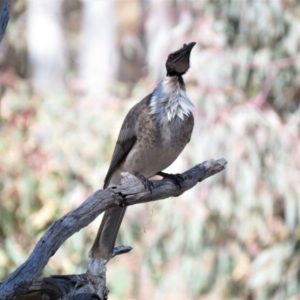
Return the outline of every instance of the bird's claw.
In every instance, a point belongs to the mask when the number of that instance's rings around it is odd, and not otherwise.
[[[177,173],[179,174],[170,174],[162,172],[159,172],[156,174],[163,177],[163,179],[169,179],[178,187],[179,191],[182,187],[181,183],[185,180],[184,179],[181,174]]]
[[[139,179],[146,189],[148,189],[152,194],[152,191],[154,186],[152,182],[153,181],[151,181],[147,178],[146,177],[139,173],[135,174],[135,176]]]

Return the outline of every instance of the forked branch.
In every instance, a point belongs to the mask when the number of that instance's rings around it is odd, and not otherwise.
[[[109,208],[122,204],[131,205],[163,199],[180,195],[194,186],[199,182],[225,169],[226,160],[224,159],[206,161],[181,174],[184,180],[179,191],[177,186],[171,181],[167,179],[153,181],[153,189],[150,193],[137,178],[128,173],[123,173],[122,185],[111,186],[105,190],[98,190],[84,201],[78,208],[70,212],[58,220],[54,222],[39,241],[27,261],[10,274],[0,286],[0,299],[21,299],[23,295],[27,294],[23,299],[41,299],[39,298],[31,298],[38,293],[47,299],[58,299],[56,298],[51,298],[55,289],[62,299],[74,299],[75,295],[82,299],[104,299],[106,293],[105,284],[105,279],[106,270],[105,265],[106,261],[100,260],[91,260],[86,274],[79,275],[57,276],[42,279],[37,281],[42,271],[50,258],[69,237],[92,222],[96,217]],[[126,252],[130,248],[116,249],[118,253]],[[78,295],[85,295],[83,298]]]

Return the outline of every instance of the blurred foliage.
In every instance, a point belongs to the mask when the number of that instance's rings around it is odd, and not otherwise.
[[[197,41],[197,47],[193,50],[190,71],[185,77],[188,95],[195,105],[195,127],[191,142],[171,169],[176,173],[207,159],[224,157],[229,162],[226,171],[202,183],[178,198],[128,208],[117,242],[133,246],[133,252],[109,262],[108,277],[112,299],[298,299],[300,280],[300,147],[299,137],[300,123],[299,113],[300,91],[300,6],[297,0],[268,0],[134,1],[118,0],[117,16],[120,21],[118,32],[119,65],[115,80],[111,87],[111,96],[104,102],[88,98],[76,70],[76,59],[79,50],[80,18],[83,2],[67,0],[63,3],[64,26],[68,65],[65,92],[39,93],[33,89],[28,62],[26,38],[24,34],[26,1],[14,0],[12,8],[12,17],[5,37],[0,47],[0,196],[0,280],[25,260],[39,238],[53,221],[80,204],[90,194],[101,187],[123,118],[132,105],[152,91],[159,77],[163,76],[166,55],[186,42]],[[84,272],[88,260],[87,254],[98,228],[98,220],[67,241],[49,262],[43,275]],[[130,9],[126,8],[125,2],[130,3]]]

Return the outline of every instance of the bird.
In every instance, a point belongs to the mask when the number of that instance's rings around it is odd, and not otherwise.
[[[191,51],[196,43],[192,42],[184,45],[180,49],[169,54],[165,65],[167,73],[165,77],[160,81],[154,91],[131,108],[124,120],[117,140],[108,171],[105,178],[103,188],[105,189],[112,184],[116,185],[121,183],[121,172],[128,172],[134,175],[151,191],[153,183],[148,179],[155,175],[172,179],[176,185],[180,186],[180,175],[163,173],[162,171],[174,162],[190,140],[194,125],[193,109],[193,105],[186,93],[185,84],[182,76],[187,72],[190,66],[190,57]],[[109,208],[105,213],[101,223],[95,240],[89,253],[90,257],[96,259],[101,258],[107,260],[111,259],[114,248],[117,235],[126,210],[126,206]]]

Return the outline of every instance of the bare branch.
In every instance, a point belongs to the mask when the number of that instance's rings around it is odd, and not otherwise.
[[[10,0],[0,0],[0,43],[5,33],[6,28],[9,20],[9,14]]]
[[[224,159],[206,161],[194,167],[182,174],[183,180],[180,191],[169,179],[153,181],[154,188],[150,193],[137,178],[127,172],[123,174],[122,184],[117,186],[111,186],[105,190],[98,190],[84,201],[79,207],[53,223],[37,244],[27,261],[18,268],[7,277],[0,287],[0,299],[12,300],[13,299],[20,299],[20,296],[25,294],[34,281],[38,278],[50,258],[68,238],[81,229],[85,227],[90,223],[100,214],[111,207],[123,204],[130,205],[178,196],[195,185],[199,182],[225,169],[226,160]],[[92,273],[96,276],[103,273],[103,268],[104,262],[95,263],[93,259],[90,263],[87,274]],[[90,269],[92,265],[99,267]]]

